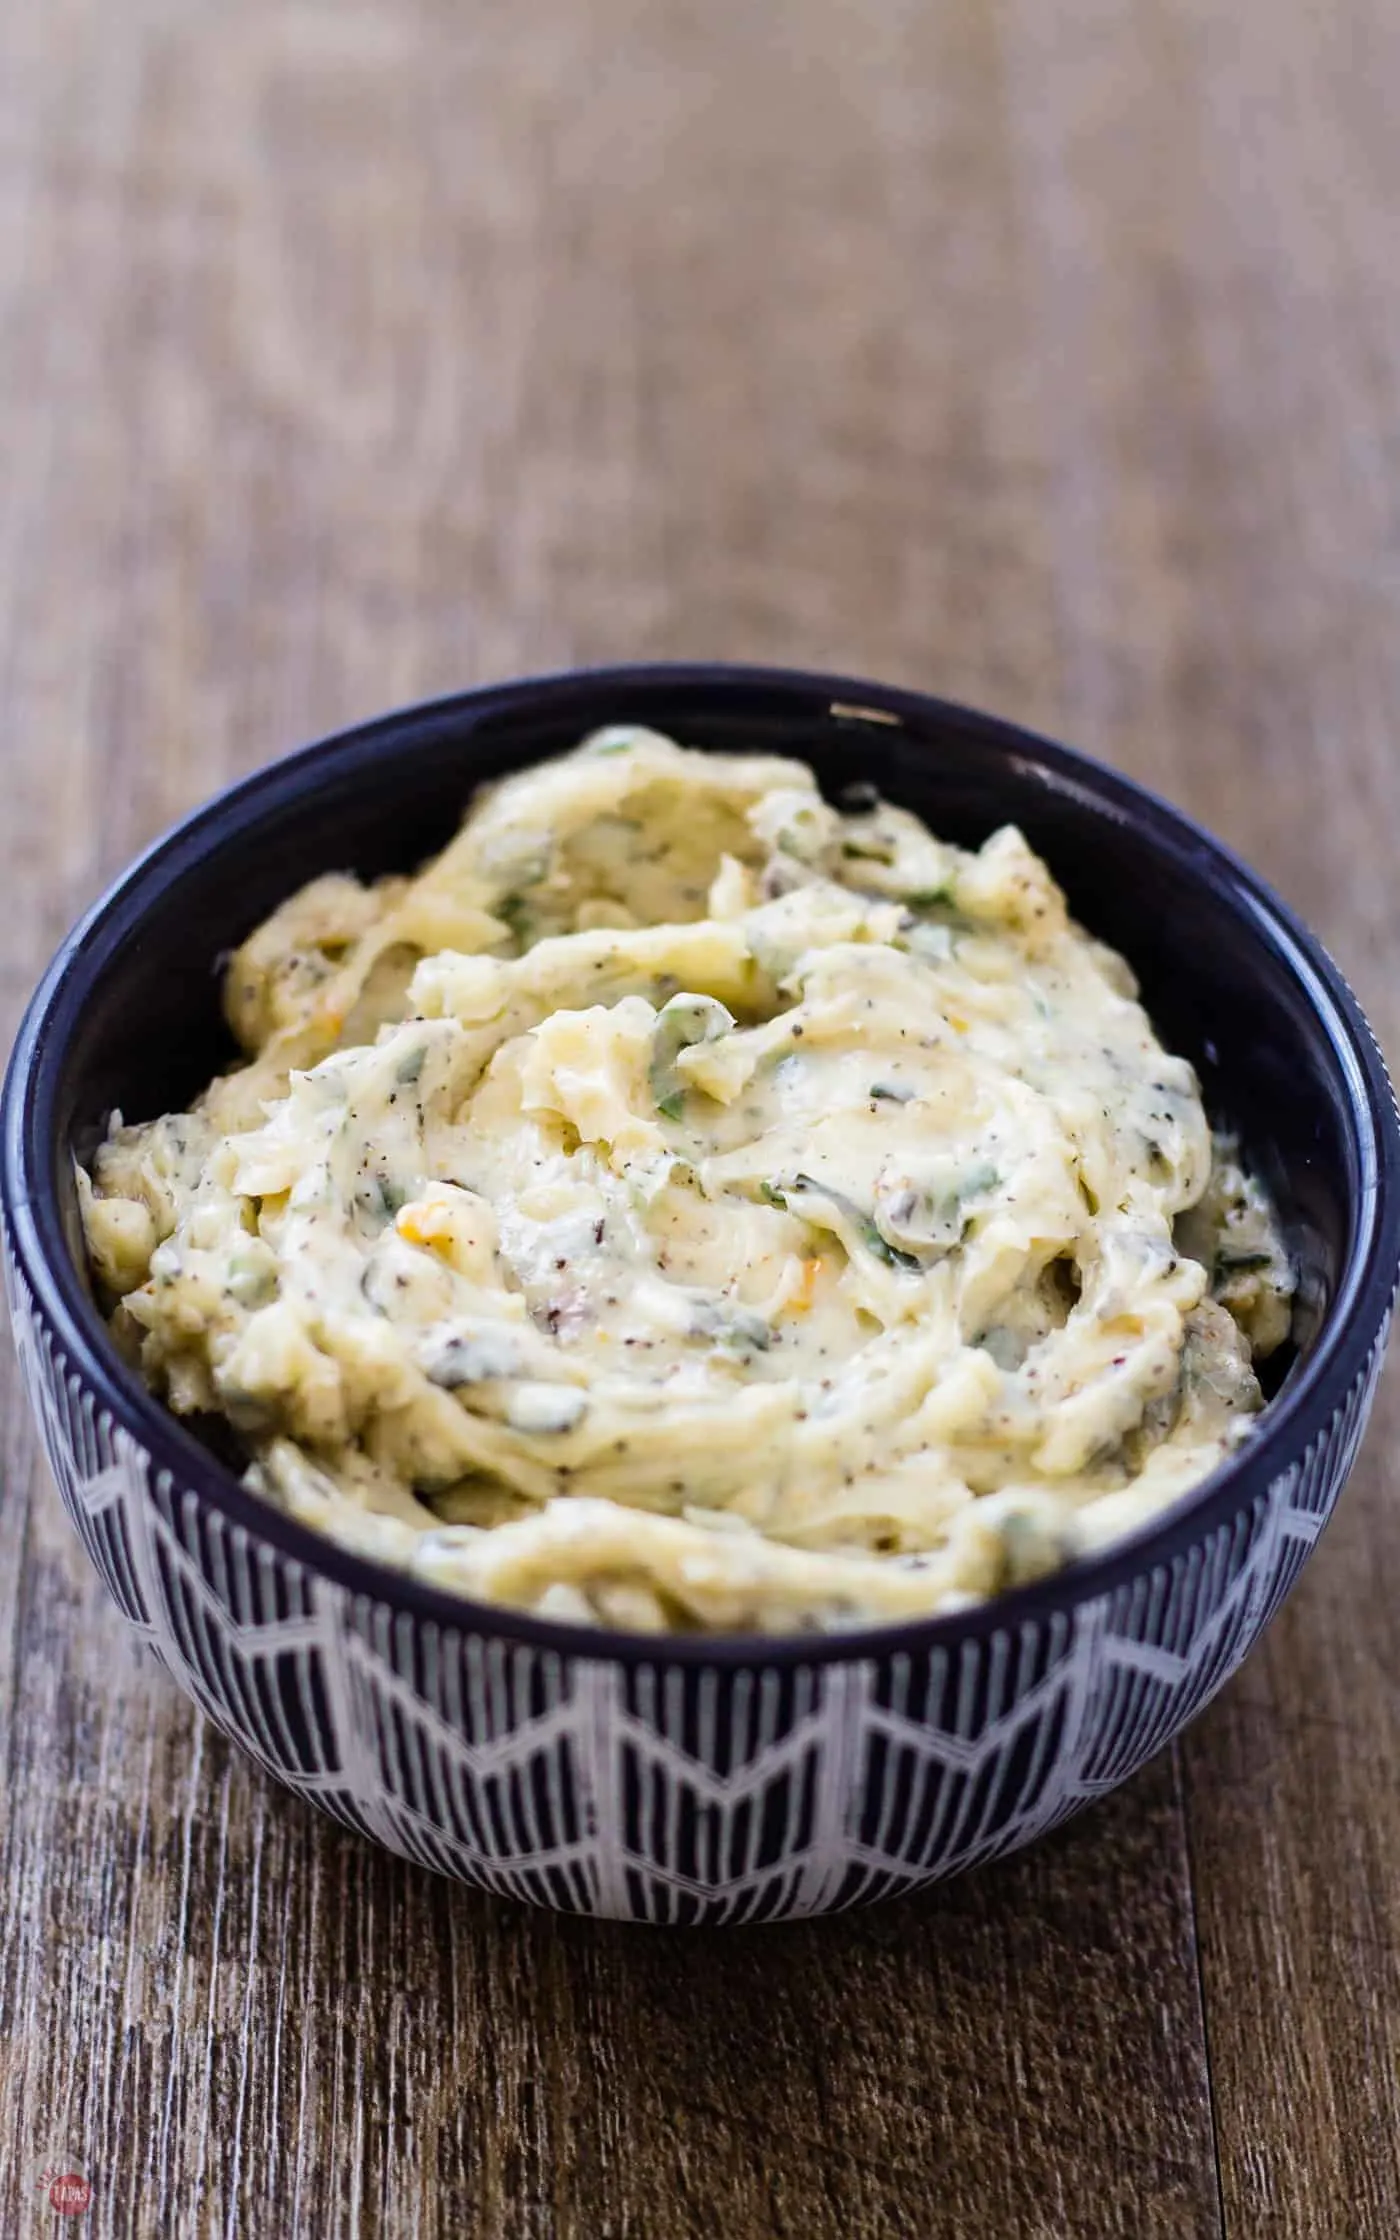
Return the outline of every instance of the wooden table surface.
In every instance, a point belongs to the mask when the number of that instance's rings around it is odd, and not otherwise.
[[[1382,0],[533,0],[45,1],[0,12],[0,1043],[64,926],[143,841],[216,785],[301,739],[412,696],[576,660],[713,655],[842,668],[938,689],[1064,734],[1184,802],[1254,860],[1334,947],[1393,1052],[1400,1051],[1400,292],[1400,10]],[[0,1373],[0,1723],[8,1756],[0,1917],[0,2232],[58,2230],[33,2180],[46,2157],[82,2163],[95,2235],[568,2235],[570,2240],[1274,2235],[1389,2240],[1400,2230],[1400,1544],[1394,1375],[1337,1523],[1265,1644],[1178,1748],[1038,1850],[924,1897],[830,1923],[687,1937],[536,1916],[406,1868],[312,1814],[236,1757],[124,1635],[60,1513],[6,1355]]]

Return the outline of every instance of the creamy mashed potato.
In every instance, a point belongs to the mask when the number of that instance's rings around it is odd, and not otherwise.
[[[1123,961],[1071,922],[1056,882],[1013,827],[964,853],[863,788],[830,807],[800,763],[687,751],[643,729],[616,729],[483,792],[448,849],[415,880],[316,879],[255,932],[227,969],[227,1014],[248,1058],[181,1115],[112,1128],[80,1190],[91,1257],[119,1341],[175,1411],[226,1417],[243,1439],[255,1488],[336,1539],[466,1594],[565,1618],[652,1629],[826,1627],[945,1611],[1035,1576],[1136,1526],[1205,1475],[1248,1432],[1262,1401],[1252,1362],[1287,1337],[1292,1271],[1268,1203],[1227,1139],[1212,1137],[1191,1066],[1161,1049]]]

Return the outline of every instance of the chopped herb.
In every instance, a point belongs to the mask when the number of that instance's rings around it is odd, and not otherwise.
[[[527,944],[533,920],[531,908],[525,897],[518,893],[511,893],[501,898],[494,906],[494,915],[506,924],[511,933],[522,947]]]
[[[1026,1340],[1019,1334],[1003,1324],[986,1329],[974,1342],[980,1350],[986,1352],[997,1366],[1007,1372],[1013,1372],[1023,1365],[1027,1349]]]
[[[482,1332],[471,1336],[453,1335],[426,1361],[425,1372],[430,1382],[446,1390],[454,1390],[477,1383],[510,1376],[518,1371],[521,1364],[519,1350],[511,1338],[498,1333]]]
[[[653,1033],[649,1082],[658,1112],[672,1120],[681,1118],[687,1086],[677,1071],[677,1061],[683,1049],[702,1043],[717,1040],[734,1028],[735,1020],[723,1004],[708,996],[686,993],[673,996],[658,1013]]]
[[[921,1272],[922,1264],[918,1256],[891,1245],[876,1226],[872,1219],[862,1224],[861,1232],[863,1241],[875,1257],[890,1266]]]
[[[853,1228],[861,1242],[873,1256],[887,1266],[919,1272],[923,1264],[916,1255],[903,1251],[889,1242],[876,1225],[874,1219],[843,1193],[806,1175],[798,1174],[790,1188],[822,1195]]]
[[[386,1175],[366,1176],[355,1193],[355,1203],[367,1217],[386,1222],[391,1220],[408,1201],[410,1192]]]
[[[970,1221],[969,1203],[996,1185],[999,1170],[985,1160],[964,1170],[940,1188],[907,1186],[895,1190],[877,1204],[876,1218],[883,1236],[894,1245],[915,1247],[920,1254],[950,1251],[964,1236]]]
[[[420,1081],[427,1053],[426,1045],[419,1045],[405,1056],[396,1071],[395,1077],[396,1083],[402,1086],[411,1086]]]
[[[916,1092],[912,1089],[901,1085],[884,1082],[876,1082],[871,1084],[869,1091],[870,1099],[888,1101],[902,1104],[915,1100]]]
[[[697,1300],[692,1310],[691,1329],[693,1335],[712,1338],[722,1350],[737,1352],[748,1350],[767,1351],[772,1343],[772,1331],[766,1317],[732,1299]]]
[[[265,1248],[260,1252],[237,1253],[229,1262],[228,1293],[242,1306],[251,1309],[269,1301],[278,1291],[278,1275],[272,1255]]]
[[[944,923],[911,919],[896,937],[894,946],[914,955],[935,963],[946,963],[953,956],[954,942],[952,930]]]
[[[1013,1511],[1002,1517],[1000,1529],[1006,1572],[1005,1585],[1011,1586],[1028,1583],[1055,1569],[1064,1559],[1066,1551],[1047,1523],[1036,1517]]]

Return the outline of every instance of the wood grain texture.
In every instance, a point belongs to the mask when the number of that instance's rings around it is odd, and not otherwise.
[[[405,698],[572,660],[711,654],[849,668],[928,686],[1065,733],[1185,803],[1253,858],[1334,946],[1392,1050],[1400,1050],[1400,521],[1399,20],[1388,0],[775,0],[480,0],[126,0],[51,0],[0,12],[0,1034],[65,925],[142,841],[215,785],[299,739]],[[309,1813],[232,1755],[127,1640],[86,1569],[39,1463],[8,1353],[0,1370],[0,1708],[8,1777],[0,1804],[0,2232],[55,2230],[30,2173],[65,2148],[93,2179],[92,2233],[664,2240],[681,2236],[1390,2240],[1400,2228],[1400,1705],[1395,1378],[1334,1530],[1264,1647],[1177,1752],[1028,1858],[866,1917],[750,1934],[676,1938],[529,1916],[392,1863]]]

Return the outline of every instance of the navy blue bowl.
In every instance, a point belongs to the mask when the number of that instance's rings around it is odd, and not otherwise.
[[[1397,1113],[1373,1035],[1336,968],[1287,908],[1218,842],[1122,777],[1010,725],[922,696],[846,679],[708,666],[603,670],[486,689],[384,718],[271,765],[184,821],[125,874],[66,941],[34,998],[14,1048],[0,1113],[6,1273],[16,1341],[53,1470],[75,1525],[119,1607],[205,1712],[272,1773],[349,1825],[440,1871],[565,1910],[678,1923],[772,1919],[870,1901],[1020,1846],[1125,1778],[1174,1735],[1234,1670],[1295,1580],[1345,1482],[1372,1400],[1400,1264]],[[1163,1040],[1195,1061],[1213,1114],[1233,1120],[1281,1205],[1301,1274],[1294,1338],[1259,1432],[1201,1487],[1109,1552],[962,1614],[832,1636],[656,1638],[574,1627],[462,1600],[339,1548],[261,1501],[120,1363],[96,1313],[85,1270],[70,1161],[90,1152],[114,1106],[133,1118],[182,1107],[232,1054],[218,1005],[217,961],[295,887],[324,870],[405,871],[446,843],[478,781],[569,747],[595,725],[642,721],[696,746],[783,751],[809,760],[828,792],[860,777],[963,844],[1013,819],[1055,871],[1083,923],[1129,956]]]

